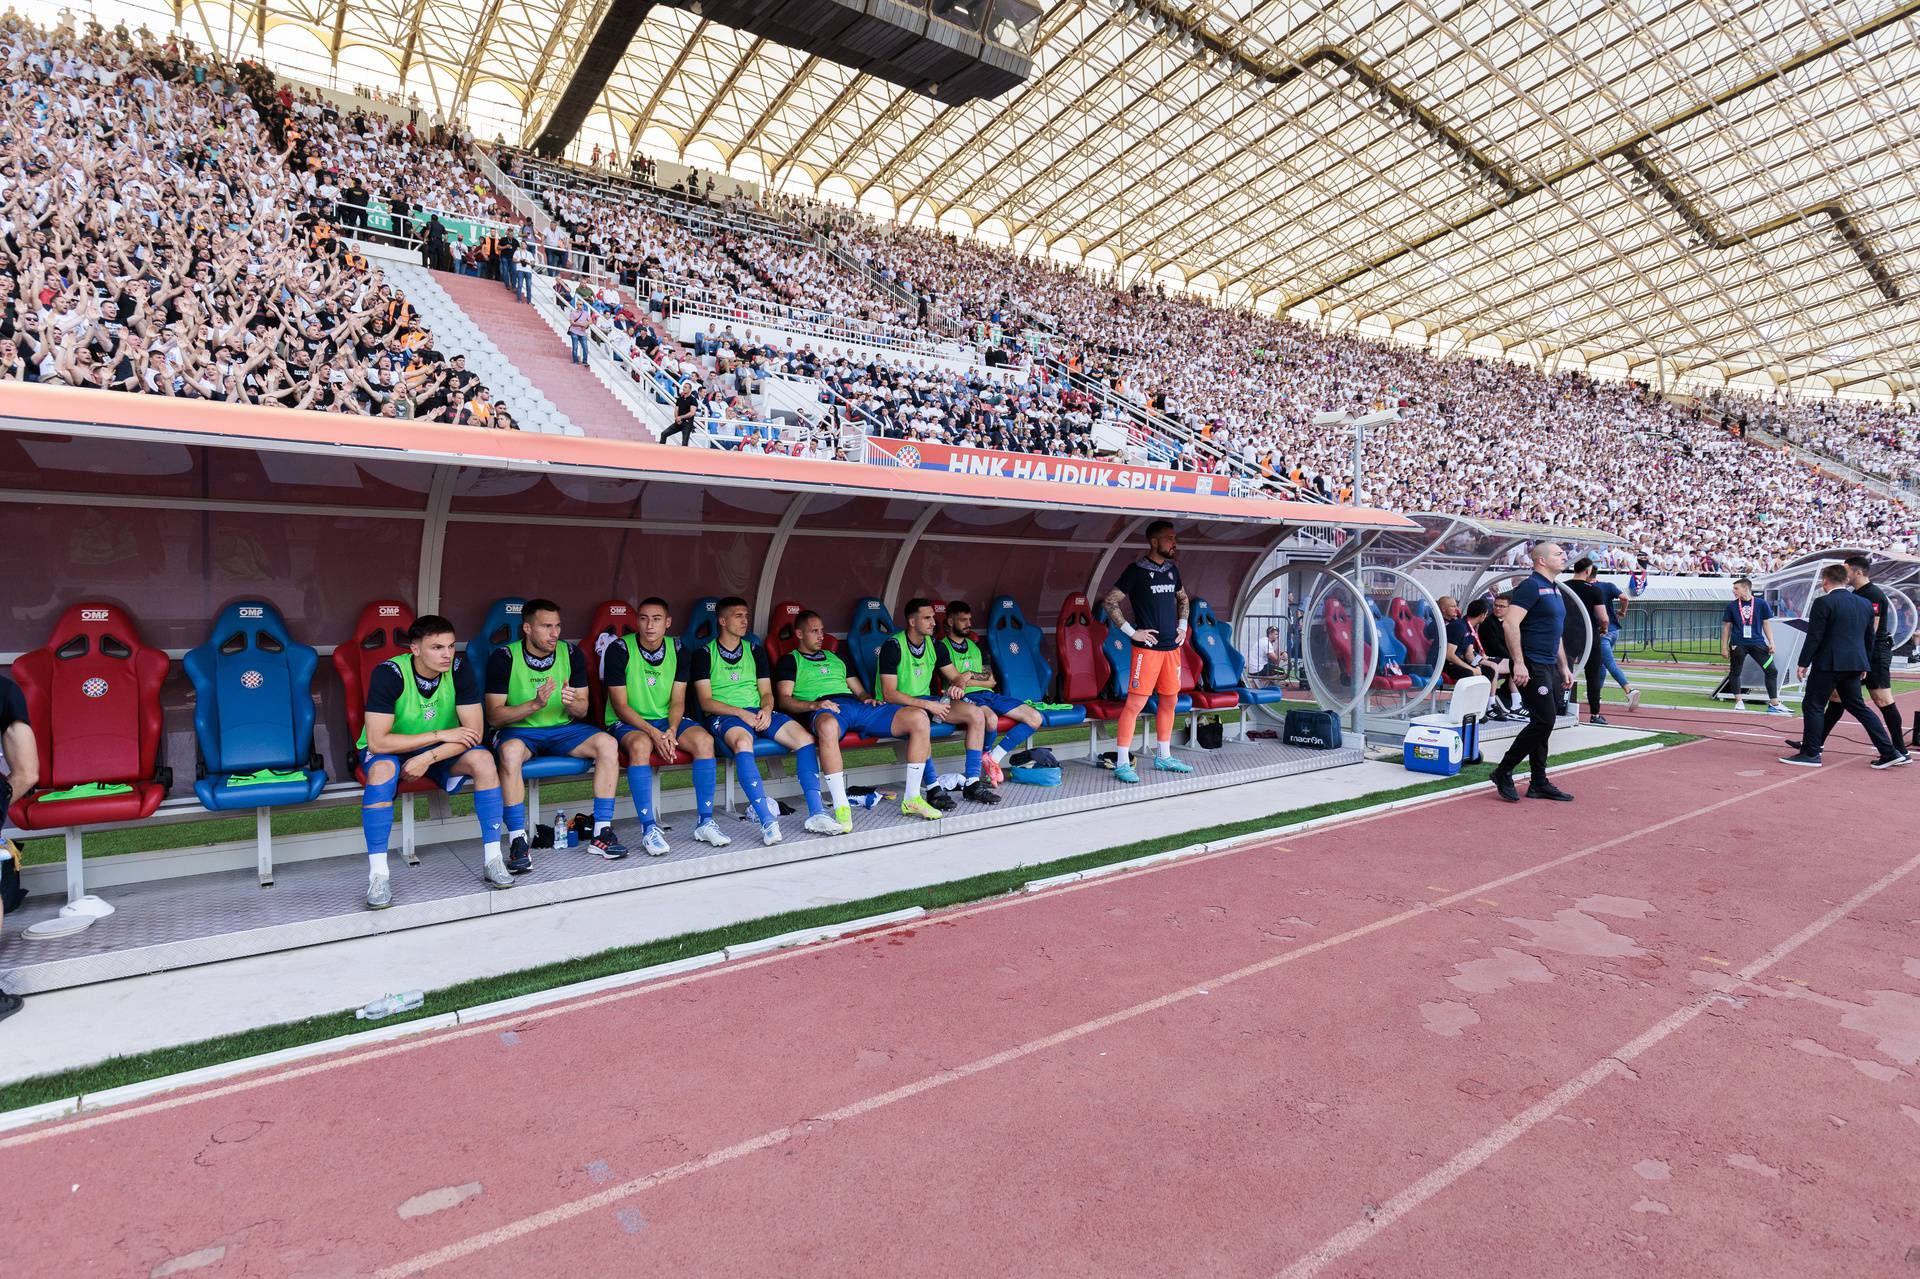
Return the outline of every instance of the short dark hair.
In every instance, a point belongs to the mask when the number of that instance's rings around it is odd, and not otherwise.
[[[1732,585],[1737,586],[1745,585],[1751,587],[1751,579],[1743,575],[1734,579]]]
[[[455,634],[455,629],[452,622],[446,617],[436,614],[429,614],[417,618],[407,631],[405,637],[406,642],[413,643],[441,634]]]
[[[538,597],[525,601],[522,608],[522,618],[523,622],[538,613],[546,611],[550,611],[559,615],[561,611],[560,606],[552,600],[542,597]]]
[[[1595,567],[1594,561],[1589,557],[1583,556],[1574,563],[1573,570],[1575,575],[1581,575]]]
[[[715,606],[715,615],[716,619],[722,614],[734,608],[749,608],[748,602],[744,598],[736,596],[728,596],[720,599]]]
[[[1149,540],[1164,532],[1173,530],[1174,526],[1170,520],[1162,519],[1156,519],[1148,524],[1143,535]]]
[[[1836,584],[1844,583],[1848,578],[1847,566],[1843,563],[1830,563],[1823,566],[1820,572],[1821,580]]]
[[[921,597],[912,597],[905,601],[903,608],[903,618],[910,616],[925,608],[933,608],[933,602],[929,599]]]
[[[970,603],[964,600],[953,600],[946,603],[946,615],[950,618],[957,614],[971,615],[974,611]]]
[[[1497,602],[1510,603],[1512,599],[1512,593],[1509,591],[1502,591],[1495,598]]]
[[[807,621],[820,619],[820,614],[811,610],[803,610],[796,615],[792,624],[796,633]]]
[[[1864,574],[1870,574],[1870,563],[1866,556],[1860,555],[1847,556],[1843,563],[1848,567],[1857,569]]]
[[[640,601],[637,610],[643,610],[652,606],[657,606],[671,617],[671,607],[663,598],[656,596],[650,596]]]
[[[1477,598],[1470,602],[1464,615],[1469,619],[1486,615],[1490,610],[1490,606],[1487,600],[1483,598]]]

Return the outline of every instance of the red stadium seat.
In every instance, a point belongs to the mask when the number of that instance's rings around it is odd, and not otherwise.
[[[357,743],[363,730],[367,688],[373,672],[381,663],[409,650],[406,636],[416,617],[404,602],[383,599],[366,605],[357,619],[348,641],[336,647],[331,660],[344,691],[346,717],[351,745],[353,777],[364,786],[366,779]],[[399,793],[424,793],[440,789],[425,777],[400,782]]]
[[[605,708],[605,691],[601,676],[602,657],[606,646],[636,632],[636,609],[620,599],[601,602],[591,615],[581,648],[588,665],[587,675],[590,698],[589,724],[602,725]]]
[[[1105,700],[1108,690],[1111,671],[1102,651],[1107,629],[1095,616],[1088,597],[1081,592],[1067,596],[1059,612],[1055,633],[1056,661],[1061,700],[1090,707]]]
[[[45,647],[22,655],[11,668],[23,693],[40,758],[41,782],[32,794],[18,797],[10,812],[14,823],[24,830],[144,819],[155,812],[171,783],[171,773],[157,764],[162,738],[161,688],[171,664],[164,652],[144,645],[130,617],[114,605],[88,603],[71,606],[57,622]],[[96,785],[114,792],[51,800],[48,795]]]
[[[769,621],[769,637],[766,645],[770,661],[777,663],[797,646],[794,625],[800,613],[806,611],[802,605],[793,601],[784,601],[773,606]],[[829,630],[825,635],[824,646],[828,651],[845,656],[843,642]]]
[[[1388,611],[1398,637],[1407,650],[1407,666],[1425,670],[1432,664],[1429,639],[1425,624],[1406,599],[1397,596],[1390,600]]]

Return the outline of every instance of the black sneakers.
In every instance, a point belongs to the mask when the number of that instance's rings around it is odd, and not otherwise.
[[[619,841],[612,826],[604,826],[585,846],[585,850],[608,860],[620,860],[628,857],[629,851],[626,846]]]
[[[1516,803],[1520,801],[1520,796],[1516,788],[1514,780],[1511,775],[1496,771],[1491,774],[1490,779],[1499,798],[1507,802]]]
[[[523,834],[513,839],[506,858],[506,865],[509,872],[516,875],[528,873],[534,867],[527,840]]]
[[[1911,761],[1910,755],[1904,752],[1897,752],[1893,754],[1882,756],[1873,762],[1870,767],[1874,769],[1884,769],[1908,765]]]
[[[938,787],[933,787],[923,790],[923,797],[936,810],[944,813],[951,811],[956,807],[956,802],[948,791]]]
[[[1530,799],[1541,799],[1562,802],[1572,802],[1574,797],[1546,779],[1531,781],[1525,796]]]
[[[978,778],[967,784],[962,793],[969,800],[985,804],[997,804],[1001,799],[999,793],[983,778]]]

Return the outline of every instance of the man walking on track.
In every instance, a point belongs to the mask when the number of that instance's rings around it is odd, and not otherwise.
[[[1549,781],[1546,771],[1550,736],[1555,726],[1561,692],[1572,683],[1562,644],[1567,609],[1556,582],[1565,566],[1565,551],[1560,545],[1550,542],[1535,544],[1530,555],[1534,571],[1512,590],[1503,628],[1512,658],[1512,678],[1520,693],[1528,724],[1517,734],[1491,778],[1502,801],[1519,802],[1513,770],[1522,759],[1529,760],[1531,777],[1526,797],[1567,802],[1574,798]]]
[[[1191,766],[1171,755],[1171,742],[1181,678],[1181,649],[1188,635],[1189,603],[1176,562],[1177,538],[1171,521],[1155,520],[1146,527],[1148,553],[1128,565],[1103,601],[1107,617],[1131,642],[1128,692],[1119,722],[1115,779],[1129,784],[1140,781],[1130,751],[1137,720],[1149,697],[1157,694],[1155,769],[1179,773],[1193,772]],[[1131,610],[1133,622],[1128,621],[1122,605]]]
[[[1886,594],[1870,579],[1870,563],[1865,557],[1856,555],[1844,560],[1849,573],[1848,582],[1854,593],[1867,601],[1874,609],[1875,625],[1869,649],[1870,663],[1863,687],[1883,718],[1895,752],[1905,753],[1907,748],[1891,685],[1891,667],[1893,651],[1892,618]],[[1838,709],[1829,705],[1829,726],[1838,720]]]
[[[1866,598],[1845,589],[1850,571],[1844,564],[1827,564],[1821,571],[1818,587],[1821,593],[1810,606],[1798,673],[1804,681],[1803,706],[1804,734],[1795,754],[1780,758],[1782,763],[1805,767],[1819,767],[1826,730],[1825,710],[1829,697],[1837,695],[1841,705],[1861,722],[1880,755],[1871,767],[1884,768],[1907,764],[1910,758],[1894,746],[1881,717],[1870,712],[1861,694],[1862,680],[1871,668],[1870,647],[1876,624],[1873,606]]]
[[[1771,628],[1773,611],[1764,599],[1755,597],[1750,579],[1741,576],[1733,584],[1735,598],[1727,606],[1723,615],[1721,651],[1729,661],[1728,686],[1734,697],[1734,711],[1745,711],[1743,676],[1746,659],[1750,656],[1762,670],[1767,691],[1769,714],[1790,714],[1778,697],[1779,674],[1775,661]]]

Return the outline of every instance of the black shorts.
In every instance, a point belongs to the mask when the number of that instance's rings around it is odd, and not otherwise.
[[[1891,676],[1892,650],[1891,646],[1875,646],[1870,653],[1870,667],[1863,683],[1865,690],[1872,691],[1891,688]]]

